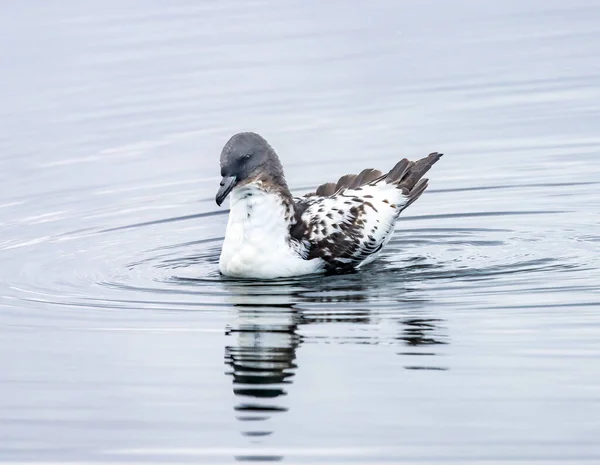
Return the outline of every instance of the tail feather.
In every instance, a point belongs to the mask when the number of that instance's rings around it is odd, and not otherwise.
[[[409,191],[408,196],[407,203],[403,206],[402,211],[413,203],[421,196],[428,186],[428,178],[423,178]]]
[[[417,161],[411,166],[409,168],[398,184],[400,188],[405,188],[410,192],[416,186],[418,182],[429,169],[441,158],[442,154],[435,152],[424,158]]]
[[[396,184],[403,194],[407,196],[408,200],[403,209],[407,207],[419,198],[428,186],[428,179],[422,177],[440,158],[443,154],[435,152],[426,157],[415,162],[411,162],[406,159],[401,160],[386,176],[386,182]]]
[[[395,165],[385,177],[387,184],[397,183],[401,181],[409,171],[416,163],[408,160],[409,159],[404,158]]]
[[[315,196],[314,195],[327,197],[346,189],[357,189],[364,185],[374,183],[383,180],[389,184],[395,184],[408,199],[407,206],[414,202],[423,192],[427,186],[427,179],[422,179],[423,175],[436,163],[443,154],[435,152],[424,158],[414,162],[405,158],[398,162],[387,174],[382,174],[379,170],[371,169],[366,169],[357,175],[351,174],[345,175],[340,178],[337,183],[327,183],[320,185],[314,193],[306,194],[305,197]]]

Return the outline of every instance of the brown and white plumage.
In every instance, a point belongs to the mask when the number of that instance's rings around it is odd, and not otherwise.
[[[343,175],[337,182],[320,185],[316,192],[295,200],[296,222],[291,228],[291,237],[305,245],[307,259],[320,258],[326,262],[326,268],[333,270],[355,268],[373,261],[388,241],[394,229],[395,222],[401,212],[420,197],[427,187],[428,179],[421,178],[442,155],[437,153],[433,153],[415,163],[403,158],[388,174],[382,174],[379,170],[365,169],[359,175]]]
[[[220,269],[223,274],[240,277],[269,278],[300,275],[325,271],[344,271],[358,268],[374,260],[391,237],[396,220],[401,212],[419,198],[426,189],[428,180],[422,177],[442,155],[437,152],[415,162],[403,158],[386,175],[375,169],[366,169],[357,175],[343,175],[337,182],[320,185],[315,192],[300,198],[293,198],[285,182],[281,165],[275,152],[261,136],[253,133],[240,133],[232,137],[221,153],[221,168],[223,179],[217,198],[219,205],[231,191],[231,210],[220,261]]]

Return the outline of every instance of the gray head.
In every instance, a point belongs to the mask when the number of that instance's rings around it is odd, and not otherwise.
[[[230,138],[223,148],[220,158],[221,175],[223,176],[216,198],[216,203],[220,206],[227,196],[235,186],[256,180],[260,180],[268,183],[282,191],[289,193],[284,177],[282,166],[276,153],[263,137],[255,133],[246,132],[236,134]]]

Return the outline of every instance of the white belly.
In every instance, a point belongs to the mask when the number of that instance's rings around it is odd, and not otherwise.
[[[266,192],[251,184],[233,190],[230,195],[231,208],[225,237],[219,262],[220,272],[227,276],[268,279],[303,275],[323,271],[323,263],[320,259],[304,260],[289,243],[289,223],[286,219],[286,208],[277,195]]]

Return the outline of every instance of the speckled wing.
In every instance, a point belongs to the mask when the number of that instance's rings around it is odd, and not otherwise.
[[[439,158],[442,154],[434,153],[414,163],[403,158],[389,173],[383,175],[378,170],[366,169],[358,175],[345,175],[336,183],[328,183],[318,187],[316,192],[295,200],[296,220],[290,229],[291,238],[298,242],[306,259],[322,258],[329,269],[338,270],[351,269],[373,261],[391,237],[397,216],[421,195],[427,187],[427,179],[420,179]]]

